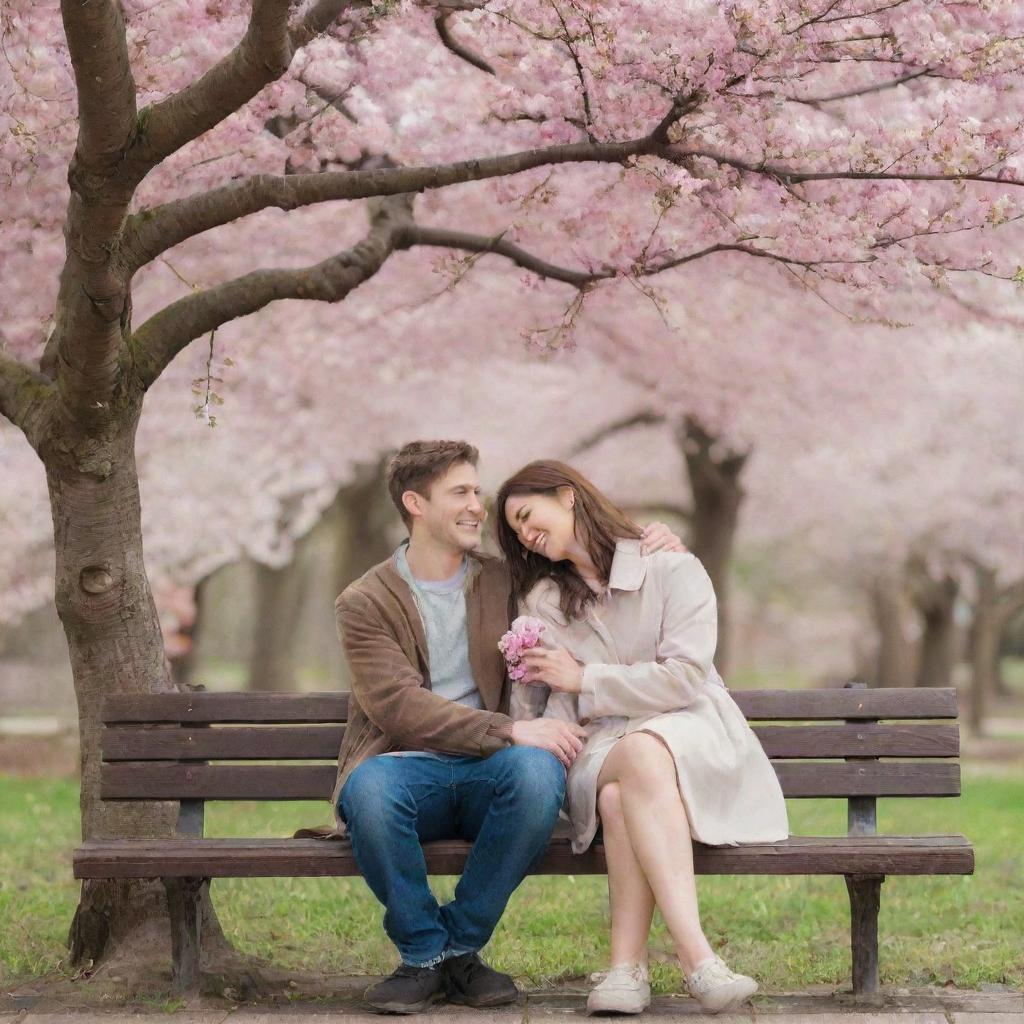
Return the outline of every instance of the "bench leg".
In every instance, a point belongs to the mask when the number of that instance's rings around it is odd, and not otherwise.
[[[164,878],[163,882],[166,889],[171,928],[172,960],[172,993],[195,995],[199,992],[200,943],[202,924],[201,901],[202,888],[207,880],[203,878]]]
[[[851,936],[854,995],[872,995],[878,993],[879,983],[878,952],[878,917],[880,902],[880,891],[884,875],[845,875],[845,879],[849,894],[851,911]]]

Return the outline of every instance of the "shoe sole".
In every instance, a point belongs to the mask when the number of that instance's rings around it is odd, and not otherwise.
[[[468,1006],[474,1008],[488,1008],[511,1004],[518,1001],[520,994],[517,990],[514,994],[506,995],[500,995],[481,1000],[471,1000],[456,993],[448,993],[448,1001],[453,1004]]]
[[[734,995],[729,998],[727,1002],[717,1006],[709,1006],[697,1000],[703,1012],[710,1014],[716,1014],[726,1012],[734,1009],[750,999],[758,992],[759,986],[755,982],[753,990],[746,986],[741,986],[739,991]]]
[[[588,1004],[586,1011],[587,1015],[592,1016],[620,1016],[637,1015],[644,1012],[649,1006],[649,1002],[639,1006],[635,1004],[630,1005],[622,1004],[618,1006],[602,1006],[593,1008]]]
[[[410,1015],[423,1012],[432,1006],[445,1001],[446,997],[444,992],[439,991],[419,1003],[413,1004],[403,1004],[387,1003],[375,1004],[364,1000],[363,1004],[366,1009],[373,1013],[383,1015]]]

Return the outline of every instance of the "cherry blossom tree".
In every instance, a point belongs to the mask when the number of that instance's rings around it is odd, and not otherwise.
[[[136,438],[146,396],[194,340],[213,345],[222,326],[287,299],[340,303],[371,280],[400,293],[402,253],[419,248],[495,254],[561,287],[571,315],[596,286],[617,279],[639,283],[727,252],[782,266],[834,288],[877,289],[976,271],[1008,281],[1018,272],[1014,260],[993,255],[978,228],[1012,223],[1020,216],[1014,92],[1019,92],[1024,11],[1005,3],[748,0],[668,6],[652,1],[371,5],[334,0],[153,4],[107,0],[56,5],[16,0],[4,15],[0,159],[8,200],[0,244],[6,275],[0,360],[0,413],[21,430],[45,470],[54,528],[57,608],[67,635],[81,719],[83,834],[167,834],[174,809],[159,805],[127,811],[97,800],[99,699],[107,692],[155,692],[171,687],[143,552]],[[71,933],[72,959],[97,959],[154,917],[162,899],[154,886],[87,883]],[[540,342],[559,345],[566,317],[551,332],[537,326]],[[490,203],[490,216],[466,217],[477,202]],[[214,391],[207,389],[199,408],[211,412]]]
[[[974,579],[978,565],[986,568],[1004,596],[1003,615],[1007,614],[1024,569],[1019,541],[1024,490],[1024,440],[1020,433],[1024,355],[1015,332],[979,328],[935,337],[912,331],[895,333],[893,342],[917,369],[904,377],[891,410],[881,418],[869,407],[855,431],[824,421],[817,438],[808,435],[784,452],[768,453],[752,466],[750,522],[755,536],[803,562],[807,570],[857,583],[870,600],[878,633],[877,680],[907,685],[913,677],[926,686],[951,684],[954,599],[966,593],[984,632],[986,670],[975,671],[974,696],[981,703],[991,688],[991,667],[1004,617],[992,617],[995,595]],[[914,658],[909,646],[915,632],[919,644]],[[892,384],[892,377],[879,383],[880,390]]]

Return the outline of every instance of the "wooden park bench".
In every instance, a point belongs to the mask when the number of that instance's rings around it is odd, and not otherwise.
[[[162,878],[171,912],[174,990],[196,991],[199,980],[200,894],[213,877],[352,876],[359,872],[349,843],[310,839],[204,838],[204,802],[212,800],[329,800],[335,779],[336,758],[347,715],[347,694],[199,693],[107,698],[103,707],[101,799],[181,801],[177,837],[157,840],[109,839],[87,841],[74,852],[74,876],[80,879]],[[788,798],[836,797],[848,800],[848,835],[840,837],[794,836],[782,842],[726,847],[695,846],[695,867],[699,874],[844,875],[850,898],[854,994],[871,994],[878,989],[878,915],[881,884],[888,875],[971,874],[975,863],[971,844],[961,835],[876,835],[876,797],[959,796],[959,731],[955,721],[958,709],[954,689],[846,689],[805,691],[736,691],[733,695],[748,719],[754,726]],[[584,855],[572,855],[567,838],[556,834],[536,874],[604,874],[604,851],[599,839]],[[461,873],[470,844],[452,840],[426,844],[426,859],[431,874]]]

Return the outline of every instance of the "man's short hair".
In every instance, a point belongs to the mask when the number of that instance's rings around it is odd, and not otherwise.
[[[453,465],[464,462],[476,467],[479,459],[478,449],[466,442],[445,440],[417,440],[406,444],[388,460],[386,471],[386,479],[389,493],[407,528],[411,528],[412,518],[403,503],[402,496],[405,492],[411,490],[429,499],[432,484],[445,475]]]

